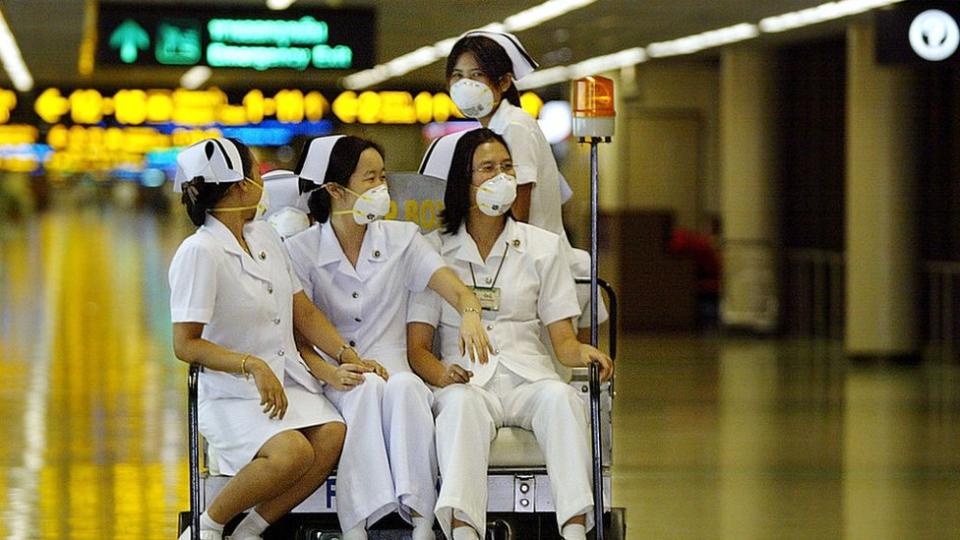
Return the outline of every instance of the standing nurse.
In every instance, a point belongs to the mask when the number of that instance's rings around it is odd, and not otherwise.
[[[480,303],[418,231],[415,223],[380,220],[391,208],[381,149],[370,141],[350,136],[333,136],[314,139],[306,147],[297,170],[303,191],[312,190],[307,203],[316,224],[285,242],[294,266],[313,302],[331,316],[332,323],[350,341],[344,350],[357,350],[362,358],[376,358],[382,365],[373,366],[383,377],[368,373],[351,389],[328,389],[327,395],[342,413],[349,426],[338,471],[338,512],[345,539],[367,538],[365,528],[393,510],[414,524],[414,540],[434,539],[432,529],[436,479],[432,403],[433,395],[420,378],[412,372],[407,361],[406,330],[407,299],[410,293],[433,289],[463,316],[459,331],[460,350],[486,362],[489,343],[480,323]],[[313,355],[311,348],[300,348],[303,355]]]
[[[520,107],[520,97],[514,81],[522,78],[537,68],[537,64],[512,34],[479,30],[474,30],[466,33],[455,43],[447,60],[446,73],[451,98],[466,116],[477,119],[481,125],[502,136],[507,143],[513,158],[518,186],[517,197],[512,209],[515,218],[565,237],[561,211],[561,177],[548,142],[534,118]]]
[[[326,478],[339,456],[346,428],[335,408],[322,394],[322,387],[314,375],[332,381],[342,374],[325,365],[306,365],[297,353],[294,329],[325,351],[337,351],[345,342],[305,296],[276,233],[263,220],[254,220],[266,208],[263,185],[254,157],[245,145],[230,139],[207,139],[179,153],[175,190],[180,192],[188,213],[198,230],[180,245],[169,267],[174,352],[180,360],[205,367],[199,378],[199,429],[219,457],[219,470],[233,477],[202,514],[200,539],[220,540],[224,524],[246,509],[254,508],[232,533],[235,540],[258,539],[265,529],[312,493]],[[190,538],[188,529],[181,538]]]

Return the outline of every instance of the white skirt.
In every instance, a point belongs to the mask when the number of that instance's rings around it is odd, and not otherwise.
[[[220,474],[233,476],[256,456],[263,444],[278,433],[333,422],[344,423],[341,415],[325,396],[312,392],[285,376],[284,389],[289,403],[284,419],[272,419],[262,412],[259,398],[251,399],[234,398],[203,400],[199,404],[199,429],[216,455]]]

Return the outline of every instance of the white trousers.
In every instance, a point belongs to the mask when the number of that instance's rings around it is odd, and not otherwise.
[[[587,513],[587,530],[593,527],[591,510],[593,506],[587,421],[582,400],[570,386],[558,380],[526,381],[500,365],[491,380],[482,387],[469,384],[453,384],[435,392],[436,439],[441,481],[441,487],[436,509],[436,516],[447,538],[452,538],[452,521],[454,517],[471,525],[484,537],[486,533],[487,473],[491,444],[500,426],[512,426],[532,430],[544,454],[559,528],[570,518]]]
[[[393,511],[397,511],[409,522],[411,511],[428,518],[432,515],[436,500],[437,463],[434,442],[434,425],[431,410],[433,394],[419,377],[412,373],[391,373],[388,382],[369,372],[363,384],[344,392],[327,387],[326,394],[342,415],[348,428],[337,472],[336,499],[338,517],[343,531],[347,531],[364,522],[369,526]]]

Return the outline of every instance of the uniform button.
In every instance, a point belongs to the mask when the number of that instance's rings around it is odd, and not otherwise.
[[[274,324],[279,325],[281,321],[282,320],[278,317],[273,319]]]
[[[515,248],[520,246],[521,243],[519,239],[514,239],[512,243]]]
[[[354,299],[359,298],[359,292],[356,292],[356,291],[352,293],[352,296]]]
[[[272,286],[268,286],[267,290],[268,292],[268,294],[273,294],[274,291]]]
[[[375,259],[376,258],[380,257],[380,252],[379,250],[375,250],[373,255],[374,255]]]
[[[486,329],[489,331],[492,331],[493,327],[492,323],[491,325],[487,325]]]
[[[358,317],[357,316],[354,320],[359,323],[360,322],[362,322],[362,319]]]
[[[485,280],[486,284],[488,284],[488,285],[492,283],[492,278],[488,277]]]
[[[494,354],[499,354],[500,352],[500,350],[499,349],[495,349],[494,352]]]
[[[265,260],[267,256],[266,252],[264,251],[260,251],[258,255],[261,260]]]
[[[355,347],[356,346],[356,342],[354,340],[352,340],[348,342],[351,347]]]
[[[278,350],[277,355],[282,357],[283,356],[285,355],[285,351],[283,349],[279,349],[281,350]]]

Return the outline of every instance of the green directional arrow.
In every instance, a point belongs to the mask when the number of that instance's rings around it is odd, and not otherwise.
[[[150,39],[148,34],[134,19],[127,19],[113,31],[110,37],[109,42],[111,48],[119,49],[121,60],[125,63],[133,63],[137,60],[140,49],[147,49],[150,44]]]

